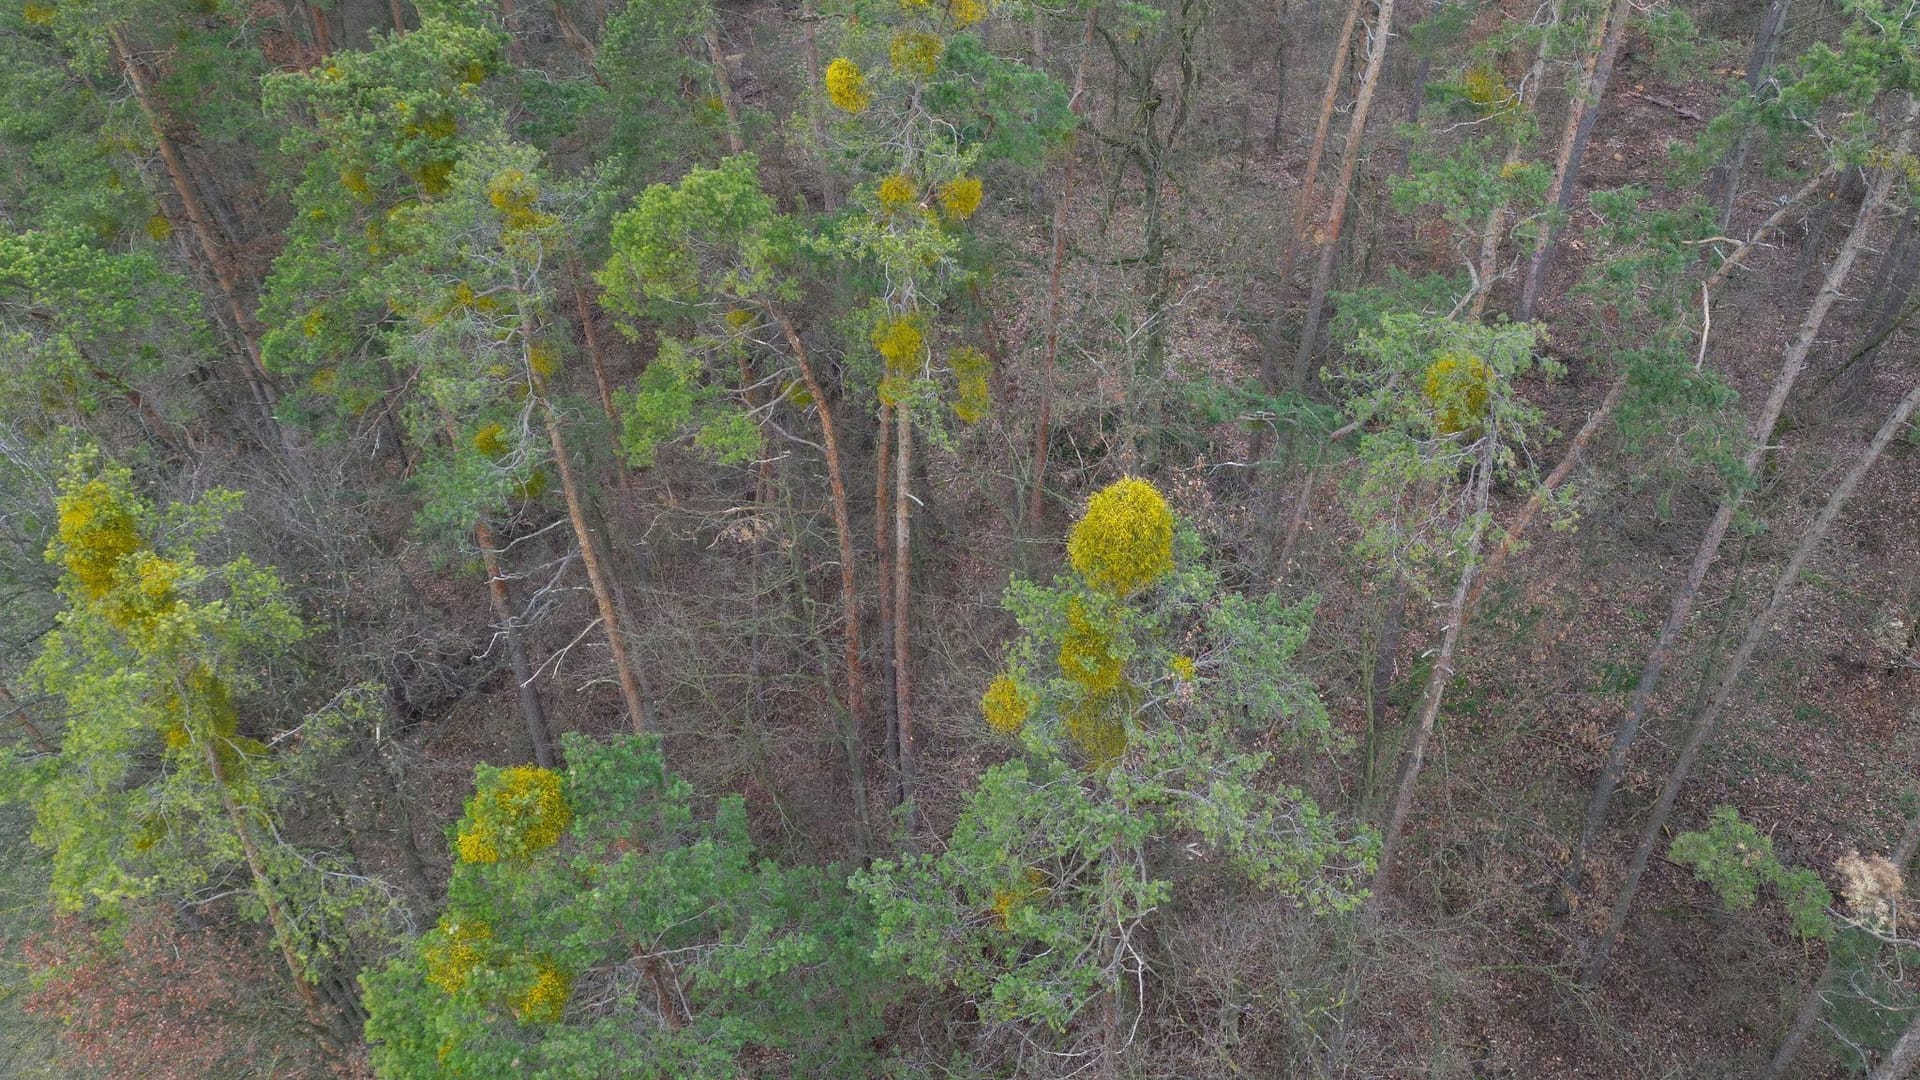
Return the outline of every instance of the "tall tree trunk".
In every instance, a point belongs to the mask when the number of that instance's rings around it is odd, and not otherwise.
[[[1266,152],[1270,158],[1277,155],[1284,130],[1286,95],[1286,86],[1288,75],[1288,52],[1293,42],[1293,35],[1289,20],[1289,0],[1281,0],[1279,11],[1279,25],[1275,37],[1273,63],[1274,96],[1273,100],[1274,114],[1266,145]]]
[[[1062,314],[1062,281],[1066,244],[1066,232],[1074,185],[1074,169],[1078,126],[1068,134],[1063,153],[1060,188],[1053,214],[1047,318],[1042,364],[1041,385],[1034,438],[1032,479],[1023,534],[1035,537],[1043,526],[1045,487],[1052,413],[1052,402]],[[1085,19],[1081,55],[1077,63],[1069,107],[1076,117],[1085,118],[1085,78],[1101,4],[1090,3]]]
[[[1584,978],[1588,985],[1596,984],[1604,973],[1609,955],[1629,914],[1639,884],[1680,790],[1706,742],[1712,736],[1747,666],[1760,643],[1774,634],[1774,625],[1809,558],[1822,541],[1857,486],[1895,437],[1902,433],[1920,405],[1920,381],[1916,383],[1896,405],[1869,444],[1838,483],[1775,582],[1769,601],[1749,623],[1737,650],[1718,681],[1712,701],[1693,720],[1686,743],[1669,776],[1642,835],[1604,935],[1599,939]]]
[[[582,559],[610,647],[616,675],[631,725],[636,734],[643,734],[651,724],[651,710],[628,655],[622,622],[618,615],[612,584],[600,557],[594,533],[588,522],[584,502],[564,439],[561,419],[542,389],[540,404],[571,524],[581,549]]]
[[[881,637],[880,660],[884,687],[883,716],[885,727],[885,762],[892,778],[896,803],[903,803],[906,797],[900,767],[897,701],[898,695],[894,665],[893,562],[891,494],[893,479],[891,472],[892,440],[891,421],[893,407],[882,402],[879,408],[876,443],[874,520],[878,573],[878,619]]]
[[[1497,441],[1493,431],[1482,436],[1484,442],[1471,499],[1475,520],[1463,558],[1459,579],[1447,612],[1440,645],[1424,690],[1411,741],[1407,748],[1390,811],[1382,835],[1382,846],[1368,905],[1376,906],[1390,883],[1393,858],[1398,854],[1399,842],[1411,806],[1424,759],[1444,697],[1447,684],[1453,674],[1453,659],[1466,617],[1466,601],[1479,566],[1484,537],[1489,521],[1488,504],[1496,459]]]
[[[511,673],[515,681],[519,708],[533,746],[536,764],[543,768],[553,768],[555,761],[547,719],[537,690],[533,684],[534,674],[508,585],[508,579],[502,569],[498,546],[491,530],[483,520],[475,524],[475,537],[488,578],[489,599],[506,645]]]
[[[389,10],[393,30],[396,36],[405,36],[407,29],[402,0],[389,0]]]
[[[1523,283],[1514,319],[1525,323],[1533,317],[1548,260],[1553,252],[1560,230],[1559,217],[1563,217],[1571,205],[1585,149],[1597,119],[1632,12],[1632,0],[1616,0],[1596,29],[1582,84],[1572,98],[1556,161],[1555,174],[1547,195],[1548,211],[1554,215],[1539,232]]]
[[[803,342],[785,313],[769,304],[768,313],[778,322],[819,417],[839,554],[847,699],[852,728],[857,731],[866,717],[865,682],[861,661],[860,607],[855,570],[855,554],[845,478],[835,426],[825,392],[818,381]],[[848,744],[849,771],[856,784],[856,813],[864,836],[866,811],[863,746]]]
[[[1321,246],[1320,258],[1308,303],[1305,321],[1294,363],[1292,386],[1297,392],[1306,386],[1324,308],[1337,260],[1342,229],[1358,162],[1363,153],[1365,129],[1392,31],[1392,20],[1396,0],[1381,0],[1365,69],[1353,108],[1339,176],[1322,232],[1317,238]]]
[[[1758,31],[1747,68],[1747,93],[1752,98],[1770,76],[1782,37],[1786,18],[1792,0],[1771,0]],[[1752,132],[1743,131],[1723,163],[1712,171],[1708,180],[1708,198],[1719,210],[1720,227],[1724,230],[1729,223],[1738,194],[1741,175],[1751,144]]]
[[[910,577],[911,563],[910,524],[912,447],[911,410],[903,403],[896,411],[897,452],[895,457],[893,564],[893,643],[896,721],[898,732],[901,787],[909,813],[908,829],[911,836],[918,834],[922,818],[917,802],[917,748],[912,714],[910,629],[911,621]]]
[[[717,26],[709,26],[703,36],[713,70],[716,84],[726,118],[726,136],[729,154],[741,154],[745,149],[742,133],[740,111],[730,75],[727,60],[723,52]]]
[[[1616,734],[1608,760],[1595,787],[1564,881],[1568,896],[1579,893],[1586,858],[1604,820],[1609,803],[1664,667],[1685,627],[1695,599],[1747,490],[1743,485],[1722,498],[1631,695],[1626,718]],[[1748,428],[1749,447],[1741,464],[1748,477],[1758,474],[1784,406],[1805,365],[1809,354],[1862,249],[1876,217],[1890,194],[1896,170],[1884,168],[1858,212],[1855,224],[1788,349],[1767,401]],[[1895,161],[1905,154],[1910,144],[1916,104],[1909,100],[1896,144]]]
[[[1293,222],[1275,280],[1284,288],[1296,265],[1305,235],[1307,218],[1312,205],[1320,166],[1350,54],[1347,44],[1353,36],[1366,0],[1351,0],[1334,52],[1333,60],[1323,94],[1313,140],[1295,201]],[[1277,388],[1277,361],[1271,365],[1274,373],[1268,381]]]
[[[1489,212],[1483,230],[1477,277],[1473,284],[1474,294],[1470,307],[1472,318],[1482,317],[1492,289],[1499,277],[1499,248],[1504,238],[1507,200],[1503,197]],[[1562,18],[1563,0],[1551,0],[1545,25],[1541,29],[1533,61],[1516,92],[1511,108],[1517,109],[1535,104],[1542,85],[1555,31]],[[1529,143],[1515,137],[1510,143],[1503,164],[1503,171],[1519,168],[1524,162]]]

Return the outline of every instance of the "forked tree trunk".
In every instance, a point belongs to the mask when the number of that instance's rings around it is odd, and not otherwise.
[[[1585,149],[1597,119],[1632,12],[1632,0],[1616,0],[1597,28],[1582,82],[1571,101],[1556,160],[1555,174],[1547,195],[1548,210],[1555,215],[1540,231],[1523,282],[1515,320],[1523,323],[1532,319],[1546,268],[1561,230],[1558,221],[1571,205]]]
[[[1399,842],[1411,806],[1424,759],[1453,669],[1453,659],[1465,620],[1467,598],[1479,566],[1484,537],[1489,522],[1488,505],[1496,457],[1497,442],[1493,432],[1486,433],[1472,495],[1472,512],[1476,518],[1462,562],[1461,572],[1447,612],[1440,645],[1423,694],[1411,742],[1407,748],[1390,811],[1382,835],[1382,846],[1368,905],[1376,907],[1390,882],[1393,859],[1398,854]]]
[[[1306,386],[1324,308],[1338,257],[1339,243],[1358,162],[1362,155],[1365,129],[1392,31],[1392,22],[1396,0],[1381,0],[1365,70],[1353,108],[1339,176],[1322,232],[1316,239],[1321,244],[1320,257],[1306,311],[1306,317],[1294,363],[1292,386],[1297,391]]]
[[[515,681],[519,708],[533,746],[536,764],[543,768],[553,768],[555,763],[550,733],[541,700],[533,682],[534,672],[525,645],[524,634],[517,618],[507,578],[502,568],[497,544],[491,530],[483,520],[475,524],[475,537],[488,577],[489,599],[506,645],[511,673]]]
[[[1023,532],[1034,537],[1043,526],[1046,469],[1048,463],[1053,391],[1057,362],[1062,303],[1062,283],[1068,217],[1073,191],[1077,127],[1068,134],[1063,153],[1060,190],[1053,214],[1046,332],[1042,362],[1041,386],[1034,438],[1032,481]],[[1081,55],[1076,69],[1069,107],[1076,117],[1085,118],[1085,78],[1101,4],[1090,4],[1085,20]]]
[[[1579,893],[1585,860],[1605,818],[1608,805],[1664,667],[1686,625],[1694,601],[1746,492],[1738,487],[1723,499],[1703,538],[1630,698],[1627,715],[1618,731],[1586,813],[1579,842],[1574,848],[1564,883],[1569,896]],[[1875,220],[1890,194],[1896,170],[1884,168],[1858,211],[1855,223],[1791,344],[1766,402],[1748,429],[1749,447],[1741,466],[1748,477],[1758,474],[1785,403],[1806,365],[1807,358],[1862,249]],[[1897,140],[1895,161],[1904,156],[1911,142],[1915,103],[1909,101]]]
[[[1737,650],[1720,677],[1710,704],[1694,718],[1686,741],[1642,834],[1605,933],[1597,944],[1584,978],[1588,986],[1597,983],[1604,973],[1608,958],[1628,917],[1639,884],[1679,792],[1706,742],[1712,736],[1757,647],[1775,632],[1775,623],[1809,559],[1823,540],[1855,489],[1895,437],[1902,433],[1920,405],[1920,382],[1916,382],[1890,413],[1869,444],[1838,483],[1777,578],[1767,603],[1751,620]]]

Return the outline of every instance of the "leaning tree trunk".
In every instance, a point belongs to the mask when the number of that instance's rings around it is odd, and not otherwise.
[[[704,33],[704,42],[708,52],[716,84],[726,118],[726,136],[729,153],[738,154],[744,152],[740,110],[721,43],[717,26],[709,26]]]
[[[1693,562],[1630,697],[1627,715],[1616,736],[1607,762],[1596,785],[1564,881],[1569,897],[1579,892],[1585,859],[1595,840],[1661,674],[1687,622],[1693,604],[1746,492],[1738,487],[1723,498],[1702,539]],[[1787,351],[1767,401],[1748,429],[1749,447],[1742,463],[1744,473],[1750,477],[1758,473],[1784,405],[1805,366],[1810,352],[1861,251],[1877,215],[1889,197],[1897,169],[1884,169],[1858,211],[1855,224]],[[1895,161],[1906,154],[1917,105],[1910,101],[1896,144]]]
[[[1920,1017],[1916,1017],[1909,1025],[1879,1067],[1870,1075],[1869,1080],[1904,1080],[1912,1074],[1916,1066],[1920,1064]]]
[[[1502,197],[1489,212],[1483,230],[1477,277],[1473,284],[1474,293],[1470,309],[1475,320],[1481,317],[1499,272],[1499,249],[1504,237],[1508,201]],[[1517,89],[1510,109],[1527,108],[1535,102],[1542,84],[1555,30],[1562,18],[1563,0],[1551,0],[1545,25],[1541,28],[1534,58],[1528,72]],[[1502,171],[1517,169],[1524,163],[1528,143],[1515,137],[1508,147]]]
[[[917,803],[917,744],[914,731],[911,693],[910,588],[911,418],[910,407],[904,402],[896,408],[897,452],[895,456],[895,488],[893,493],[894,533],[891,557],[893,564],[893,647],[896,718],[900,781],[903,802],[909,809],[909,834],[918,834],[921,816]]]
[[[769,306],[769,313],[778,322],[818,413],[827,470],[840,564],[846,689],[851,728],[857,732],[866,715],[865,681],[861,661],[860,607],[856,581],[853,536],[845,479],[834,420],[824,391],[817,379],[807,351],[791,320],[780,309]],[[864,774],[864,748],[855,740],[847,746],[849,773],[855,796],[857,832],[863,839],[866,834],[866,800]]]
[[[1693,721],[1686,743],[1669,776],[1643,832],[1605,933],[1597,944],[1584,978],[1588,985],[1596,984],[1604,973],[1609,955],[1627,918],[1640,881],[1681,789],[1702,749],[1719,724],[1734,691],[1759,644],[1773,634],[1775,624],[1808,559],[1823,540],[1856,487],[1897,435],[1902,433],[1920,405],[1920,382],[1916,382],[1890,413],[1876,435],[1833,490],[1774,584],[1769,600],[1750,623],[1732,659],[1718,681],[1712,701]]]
[[[1392,19],[1396,0],[1381,0],[1366,67],[1353,108],[1339,176],[1321,235],[1317,238],[1321,246],[1320,258],[1306,312],[1306,317],[1294,363],[1292,384],[1295,391],[1304,388],[1337,258],[1340,238],[1369,115],[1392,30]]]
[[[1411,743],[1406,751],[1389,816],[1382,834],[1382,845],[1369,903],[1376,906],[1390,882],[1393,858],[1398,852],[1400,836],[1410,809],[1424,758],[1453,668],[1453,659],[1464,623],[1467,599],[1479,565],[1482,546],[1489,521],[1488,504],[1496,456],[1496,435],[1490,431],[1482,436],[1484,442],[1472,495],[1475,519],[1463,560],[1460,575],[1449,607],[1440,645],[1425,688]]]
[[[1557,242],[1560,228],[1556,218],[1564,216],[1571,205],[1585,149],[1597,119],[1632,12],[1632,0],[1617,0],[1596,29],[1594,49],[1589,55],[1582,84],[1572,99],[1556,160],[1555,175],[1547,195],[1548,210],[1557,217],[1549,219],[1537,237],[1523,283],[1514,319],[1524,322],[1532,319],[1547,264]]]

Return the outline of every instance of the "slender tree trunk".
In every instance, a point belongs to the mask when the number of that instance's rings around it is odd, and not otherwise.
[[[1694,601],[1746,492],[1743,486],[1725,496],[1712,519],[1630,697],[1627,715],[1616,736],[1607,762],[1596,785],[1583,824],[1580,840],[1574,848],[1565,880],[1568,896],[1579,893],[1585,860],[1605,818],[1608,805],[1664,667],[1686,625]],[[1884,169],[1858,211],[1855,224],[1791,344],[1766,402],[1748,429],[1749,447],[1741,465],[1749,478],[1758,473],[1782,410],[1805,365],[1809,354],[1862,249],[1877,214],[1889,196],[1896,170]],[[1895,157],[1904,155],[1910,145],[1915,106],[1910,100],[1900,128]]]
[[[235,796],[214,743],[208,739],[204,744],[205,758],[226,812],[242,848],[256,892],[266,911],[273,934],[291,980],[313,1024],[322,1031],[331,1031],[335,1025],[328,1022],[312,982],[308,979],[295,951],[292,926],[277,892],[272,885],[251,824]]]
[[[1273,63],[1274,99],[1274,114],[1266,145],[1266,152],[1269,157],[1277,156],[1284,129],[1286,94],[1286,86],[1288,75],[1288,52],[1293,42],[1293,35],[1289,20],[1289,0],[1281,0],[1279,15],[1280,26],[1276,32]]]
[[[475,524],[475,537],[488,577],[489,598],[506,645],[510,669],[515,682],[519,707],[534,750],[536,764],[543,768],[553,768],[555,760],[546,715],[533,680],[534,675],[509,589],[508,580],[502,569],[498,547],[491,529],[482,521]]]
[[[1632,0],[1616,0],[1596,30],[1582,83],[1572,98],[1556,161],[1555,175],[1546,197],[1550,213],[1554,215],[1540,231],[1526,272],[1515,316],[1516,321],[1530,321],[1535,310],[1546,266],[1557,242],[1560,226],[1557,217],[1564,216],[1572,202],[1585,149],[1597,119],[1632,12]]]
[[[898,697],[894,663],[893,564],[891,499],[892,407],[882,402],[879,409],[876,444],[874,519],[879,585],[878,590],[878,619],[881,637],[880,657],[884,690],[883,717],[885,724],[885,762],[893,781],[895,801],[900,804],[906,798],[900,767],[897,701]]]
[[[1694,718],[1686,743],[1669,776],[1642,835],[1606,931],[1597,944],[1584,978],[1589,985],[1596,984],[1604,973],[1610,953],[1629,914],[1640,881],[1680,790],[1706,742],[1712,736],[1756,648],[1774,633],[1775,623],[1809,559],[1823,540],[1857,486],[1895,437],[1902,433],[1920,405],[1920,382],[1916,382],[1890,413],[1870,443],[1838,483],[1775,582],[1766,606],[1751,620],[1737,650],[1719,679],[1711,703]]]
[[[1444,697],[1446,686],[1453,674],[1453,659],[1467,615],[1466,602],[1479,565],[1482,547],[1489,519],[1488,506],[1497,446],[1495,433],[1486,433],[1472,495],[1475,522],[1463,557],[1461,572],[1449,607],[1440,645],[1422,697],[1411,742],[1406,751],[1391,808],[1382,836],[1382,847],[1368,905],[1375,907],[1391,882],[1392,860],[1398,854],[1399,842],[1411,806],[1424,759]]]
[[[1297,391],[1306,386],[1324,307],[1337,260],[1341,233],[1358,162],[1363,153],[1365,129],[1392,31],[1392,21],[1396,0],[1381,0],[1365,70],[1353,108],[1339,176],[1321,235],[1317,239],[1321,246],[1320,258],[1306,312],[1306,317],[1294,363],[1292,386]]]
[[[1785,22],[1791,0],[1771,0],[1758,32],[1747,68],[1747,89],[1749,97],[1755,96],[1770,75],[1782,36]],[[1709,177],[1707,194],[1710,201],[1719,207],[1719,218],[1721,229],[1727,228],[1738,195],[1740,178],[1751,144],[1751,132],[1742,132],[1724,163],[1715,169]]]
[[[1768,237],[1802,203],[1820,187],[1832,179],[1837,174],[1837,167],[1830,161],[1824,168],[1813,176],[1757,228],[1749,239],[1739,244],[1713,272],[1706,281],[1709,291],[1717,289],[1731,274],[1745,256]]]
[[[1320,166],[1350,54],[1346,44],[1353,36],[1366,0],[1351,0],[1336,46],[1321,104],[1313,139],[1294,207],[1294,218],[1276,279],[1283,287],[1295,268],[1306,232],[1306,222],[1312,204]],[[1277,387],[1278,369],[1276,361],[1272,366],[1274,373],[1268,381]]]
[[[594,81],[603,87],[607,84],[597,67],[597,49],[594,42],[578,28],[565,6],[565,0],[554,0],[551,6],[554,15],[556,27],[561,36],[581,59]]]
[[[802,28],[803,56],[806,66],[808,85],[806,96],[809,123],[814,144],[813,149],[817,164],[824,208],[830,213],[838,207],[838,197],[833,175],[825,156],[826,140],[824,120],[820,100],[824,85],[815,27],[818,16],[809,0],[802,5],[800,19]]]
[[[1829,945],[1827,960],[1822,971],[1802,1000],[1781,1042],[1772,1058],[1755,1076],[1754,1080],[1781,1080],[1817,1024],[1826,1006],[1826,996],[1837,980],[1840,969],[1837,955]],[[1920,811],[1911,816],[1892,861],[1905,872],[1920,844]]]
[[[605,367],[604,358],[584,284],[584,278],[574,257],[568,253],[568,274],[576,315],[581,327],[588,357],[594,376],[599,402],[616,444],[620,437],[621,427],[614,404],[610,381]]]
[[[1066,244],[1066,232],[1073,191],[1077,127],[1068,135],[1063,154],[1060,189],[1053,215],[1046,332],[1042,364],[1041,387],[1034,437],[1032,480],[1023,532],[1030,537],[1038,534],[1043,525],[1053,395],[1062,311],[1062,281]],[[1085,77],[1101,5],[1090,4],[1085,19],[1081,55],[1076,67],[1069,107],[1077,117],[1085,118]]]
[[[726,118],[726,136],[729,154],[741,154],[745,149],[742,133],[740,111],[717,27],[709,25],[703,36],[713,70],[716,84]]]
[[[405,36],[407,29],[402,0],[389,0],[389,8],[393,31],[398,36]]]
[[[769,313],[779,324],[819,416],[839,553],[847,698],[852,728],[857,732],[866,717],[865,682],[861,661],[860,607],[855,570],[855,555],[845,479],[834,422],[825,392],[817,379],[803,342],[785,313],[769,305]],[[865,750],[856,741],[847,745],[849,771],[856,789],[856,813],[864,836],[866,807],[864,775]]]
[[[897,451],[894,462],[895,468],[893,560],[894,672],[901,786],[909,811],[909,834],[918,834],[922,818],[917,802],[917,747],[912,714],[910,628],[911,620],[910,576],[911,564],[910,521],[912,448],[911,409],[903,405],[896,410]]]

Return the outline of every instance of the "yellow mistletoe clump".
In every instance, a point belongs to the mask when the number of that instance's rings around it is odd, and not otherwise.
[[[1085,604],[1077,598],[1069,601],[1067,611],[1067,630],[1056,658],[1063,675],[1092,695],[1104,694],[1119,688],[1124,678],[1122,661],[1113,651],[1113,637],[1107,628],[1100,625],[1088,614]]]
[[[1434,428],[1437,434],[1446,436],[1477,429],[1486,414],[1496,376],[1495,372],[1481,358],[1468,353],[1448,352],[1440,355],[1426,370],[1423,391],[1432,411]]]
[[[904,30],[895,34],[890,44],[889,55],[892,68],[897,73],[924,78],[932,76],[936,70],[944,48],[944,42],[936,35],[925,31]]]
[[[485,960],[485,944],[493,937],[491,927],[482,920],[461,920],[449,914],[443,917],[422,951],[428,982],[449,994],[457,993]]]
[[[501,770],[482,784],[468,803],[466,817],[456,838],[456,850],[463,863],[494,863],[504,859],[523,859],[558,842],[572,820],[572,813],[564,798],[560,774],[551,770],[527,765]]]
[[[876,350],[885,360],[890,373],[903,374],[913,371],[920,362],[924,346],[924,336],[918,317],[910,314],[883,320],[873,330],[871,340]]]
[[[954,27],[963,29],[971,26],[985,18],[988,13],[988,0],[949,0],[948,13]]]
[[[1037,868],[1028,868],[1023,876],[1023,880],[1014,886],[996,888],[993,894],[992,909],[999,918],[1002,929],[1008,928],[1009,920],[1013,913],[1034,899],[1050,891],[1045,886],[1045,874]]]
[[[881,181],[876,191],[876,196],[883,210],[889,214],[897,213],[915,204],[920,196],[912,179],[902,174],[894,174]]]
[[[1196,676],[1195,662],[1192,657],[1184,655],[1176,655],[1170,662],[1170,667],[1176,677],[1183,682],[1192,682]]]
[[[1513,99],[1513,93],[1495,69],[1485,65],[1477,65],[1467,71],[1464,80],[1463,93],[1470,102],[1489,112],[1505,107]]]
[[[1149,482],[1128,476],[1096,493],[1068,539],[1069,561],[1092,587],[1124,597],[1166,575],[1172,568],[1173,515],[1163,496]]]
[[[562,1018],[565,1007],[571,996],[573,978],[554,966],[543,962],[536,965],[536,974],[532,985],[513,1002],[517,1016],[525,1023],[558,1023]]]
[[[1010,675],[1002,673],[991,682],[981,701],[982,713],[989,727],[1002,734],[1013,735],[1021,730],[1031,712],[1031,702],[1019,685]]]
[[[42,26],[51,24],[54,20],[56,13],[54,6],[32,2],[28,2],[22,8],[22,19],[29,24]]]
[[[529,348],[527,353],[529,366],[534,373],[542,379],[550,378],[559,368],[559,352],[552,344],[544,341],[536,341]]]
[[[88,600],[99,600],[113,590],[118,581],[121,561],[142,547],[136,521],[116,490],[105,481],[96,478],[60,496],[56,503],[58,517],[57,548],[61,560]]]
[[[988,376],[991,366],[988,358],[978,350],[967,345],[953,351],[949,361],[954,374],[957,394],[953,408],[956,418],[967,425],[976,423],[987,415],[990,405],[990,390]]]
[[[871,104],[871,96],[866,87],[865,78],[858,65],[845,56],[835,58],[828,66],[824,75],[824,83],[829,101],[834,107],[850,114],[857,114],[865,111]]]
[[[979,178],[972,176],[960,176],[944,184],[940,191],[940,201],[943,212],[953,221],[964,221],[977,211],[983,199],[983,185]]]
[[[1087,695],[1067,711],[1064,727],[1069,737],[1087,758],[1090,771],[1096,774],[1103,774],[1112,768],[1126,752],[1129,744],[1126,728],[1126,716],[1138,696],[1127,686],[1105,693]]]
[[[151,240],[162,243],[172,236],[174,230],[170,221],[165,215],[156,213],[150,216],[145,225],[145,231]]]
[[[489,422],[477,430],[472,439],[472,445],[475,450],[490,458],[499,457],[507,451],[508,445],[504,437],[504,426],[496,422]]]

